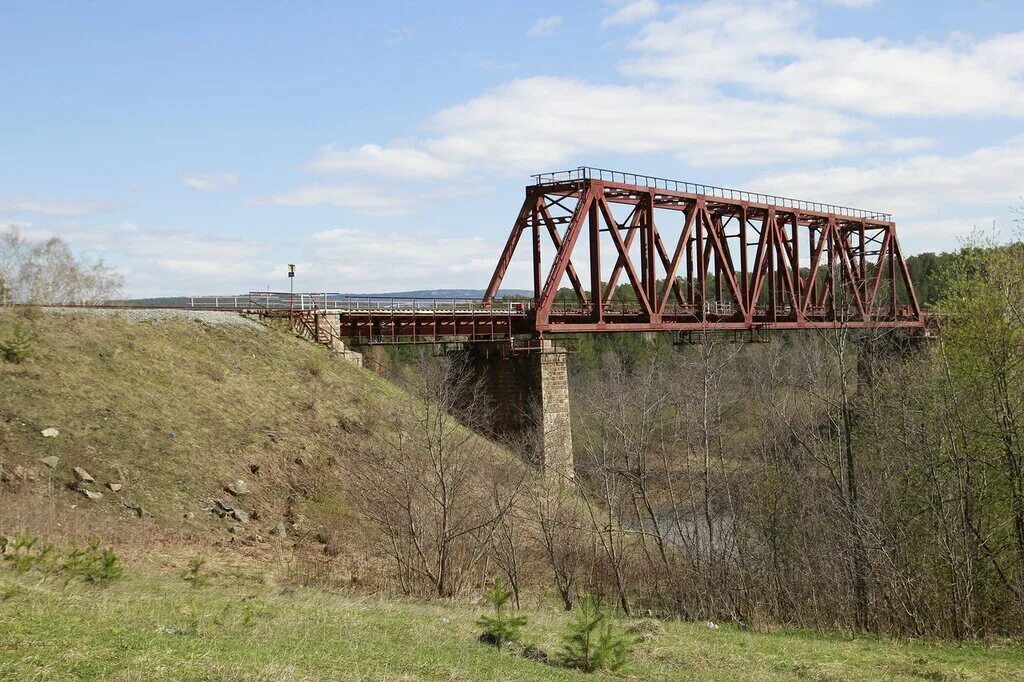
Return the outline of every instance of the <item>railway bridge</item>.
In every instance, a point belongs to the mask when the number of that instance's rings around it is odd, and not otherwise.
[[[311,338],[340,351],[351,344],[467,343],[497,406],[494,433],[536,430],[537,459],[557,472],[572,475],[571,433],[565,351],[553,342],[561,335],[586,333],[659,332],[686,333],[724,331],[754,334],[763,331],[850,328],[886,328],[922,335],[926,325],[890,214],[589,167],[534,175],[482,300],[404,299],[313,294],[251,293],[246,305],[264,315],[287,315]],[[501,285],[518,260],[532,272],[533,297],[501,296]]]

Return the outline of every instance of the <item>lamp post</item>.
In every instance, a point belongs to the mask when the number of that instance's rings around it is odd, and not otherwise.
[[[293,312],[294,306],[294,286],[295,268],[295,264],[288,264],[288,273],[290,288],[289,310]]]

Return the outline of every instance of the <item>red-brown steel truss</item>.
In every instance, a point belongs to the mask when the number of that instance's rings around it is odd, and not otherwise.
[[[361,343],[412,343],[445,340],[482,341],[528,335],[535,337],[559,333],[737,331],[818,329],[839,327],[925,329],[925,322],[890,215],[862,210],[584,167],[536,176],[536,184],[526,187],[526,196],[482,301],[366,301],[356,306],[325,297],[315,314],[337,320],[336,335]],[[517,301],[499,297],[500,287],[519,249],[526,242],[532,264],[533,301]]]
[[[535,334],[613,332],[786,329],[853,327],[924,329],[925,323],[890,215],[589,168],[537,176],[536,184],[530,187],[486,292],[483,304],[493,304],[519,245],[526,239],[532,252],[534,298],[528,331]],[[615,261],[609,272],[601,257],[607,251]],[[555,251],[548,266],[543,257],[544,246]],[[573,293],[567,298],[563,285]]]

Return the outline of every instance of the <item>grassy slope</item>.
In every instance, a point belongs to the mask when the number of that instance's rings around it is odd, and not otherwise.
[[[86,316],[24,318],[10,311],[0,311],[0,340],[18,323],[34,335],[35,358],[23,365],[0,364],[0,458],[8,472],[18,465],[37,470],[37,480],[7,483],[0,490],[0,530],[28,524],[48,536],[97,535],[145,561],[147,568],[134,567],[125,582],[103,591],[19,577],[0,567],[0,679],[375,679],[383,677],[410,679],[555,679],[577,675],[490,650],[474,643],[476,610],[454,606],[383,602],[309,591],[287,594],[258,580],[223,579],[192,598],[178,577],[150,573],[157,564],[182,565],[182,540],[201,546],[229,538],[229,523],[199,509],[201,500],[223,496],[224,483],[245,477],[254,491],[243,503],[261,514],[248,528],[265,534],[285,516],[285,499],[298,496],[307,534],[319,515],[344,515],[344,455],[346,444],[379,439],[372,415],[398,404],[402,393],[371,373],[328,358],[324,351],[279,329],[247,330],[180,320],[155,323]],[[714,632],[699,624],[674,624],[657,641],[644,647],[625,675],[644,678],[699,679],[1023,679],[1024,658],[1018,650],[898,644],[871,638],[848,639],[796,633],[755,635],[725,627]],[[125,490],[93,502],[67,488],[73,466],[85,466],[100,482],[124,481]],[[531,633],[544,647],[556,646],[561,613],[531,614]],[[51,493],[39,457],[60,455]],[[120,505],[129,496],[154,515],[138,520]],[[253,560],[222,553],[217,560],[251,570]],[[188,631],[197,610],[200,634],[165,635],[163,626]],[[61,429],[59,438],[43,439],[38,432],[51,425]],[[267,581],[284,572],[267,565]]]
[[[542,664],[476,643],[478,609],[448,605],[381,601],[308,590],[292,592],[261,584],[259,579],[220,578],[191,592],[176,576],[132,573],[124,581],[104,590],[14,576],[8,569],[0,574],[0,631],[0,680],[110,679],[115,680],[271,680],[374,679],[522,680],[585,679],[583,674]],[[751,634],[726,626],[714,631],[701,624],[666,624],[664,633],[640,648],[620,676],[633,679],[714,680],[1001,680],[1024,679],[1024,652],[1018,648],[897,643],[879,638],[824,637],[800,633]],[[549,651],[557,648],[564,615],[550,611],[529,613],[528,637]]]
[[[201,510],[203,500],[226,497],[222,486],[241,477],[254,489],[243,504],[260,515],[248,528],[265,534],[283,519],[285,500],[299,487],[305,518],[315,517],[317,500],[326,499],[338,508],[344,501],[327,493],[343,478],[344,446],[356,439],[375,439],[379,434],[366,431],[366,413],[392,408],[400,392],[372,373],[328,357],[325,350],[293,337],[287,330],[227,327],[180,319],[157,322],[138,322],[108,317],[37,314],[30,319],[9,310],[0,312],[0,340],[8,337],[15,324],[27,329],[33,337],[34,357],[24,364],[0,363],[0,458],[9,473],[17,465],[36,470],[38,480],[7,486],[0,502],[0,528],[5,503],[10,527],[16,515],[45,532],[91,514],[101,534],[112,515],[137,526],[121,503],[126,498],[137,502],[154,517],[143,522],[161,529],[226,534],[230,523]],[[90,501],[72,490],[74,466],[82,466],[94,476],[99,486],[112,481],[126,484],[118,495],[106,490],[103,500]],[[53,476],[53,501],[40,502],[47,495],[47,469],[37,460],[51,454],[62,458]],[[51,426],[61,430],[58,438],[41,438],[40,431]]]

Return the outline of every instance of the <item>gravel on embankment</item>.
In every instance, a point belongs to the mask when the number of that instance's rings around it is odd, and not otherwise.
[[[139,322],[160,322],[178,319],[191,320],[214,326],[239,327],[257,330],[266,330],[264,326],[257,321],[238,312],[226,311],[148,308],[101,308],[79,307],[47,307],[42,309],[48,314],[59,315],[89,315],[112,316]]]

